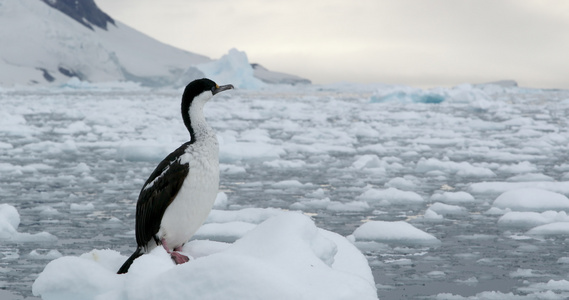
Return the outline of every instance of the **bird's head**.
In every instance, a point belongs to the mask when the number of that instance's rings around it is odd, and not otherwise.
[[[182,98],[182,116],[185,124],[193,140],[194,138],[194,133],[191,121],[191,119],[203,117],[202,112],[203,106],[215,95],[221,92],[235,88],[231,84],[220,86],[210,79],[205,78],[201,79],[198,79],[191,82],[185,88]]]
[[[200,100],[205,103],[215,95],[220,92],[234,88],[232,84],[220,86],[213,81],[206,78],[201,78],[203,79],[198,79],[191,82],[186,86],[183,96],[182,101],[188,103],[188,109],[192,102],[196,100]]]

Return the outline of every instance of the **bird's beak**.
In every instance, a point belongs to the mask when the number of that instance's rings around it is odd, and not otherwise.
[[[215,95],[223,91],[231,89],[234,89],[234,86],[230,84],[226,85],[220,86],[216,86],[216,88],[214,88],[212,92],[214,96]]]

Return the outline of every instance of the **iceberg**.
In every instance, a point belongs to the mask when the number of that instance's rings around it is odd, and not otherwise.
[[[190,262],[176,266],[162,247],[155,248],[152,252],[137,259],[127,274],[117,275],[116,271],[126,258],[114,250],[94,250],[77,257],[66,256],[54,260],[48,264],[33,284],[33,293],[45,300],[56,299],[201,299],[232,299],[236,300],[265,299],[377,299],[373,277],[365,256],[345,238],[335,233],[317,228],[311,219],[299,213],[283,211],[261,223],[232,244],[200,240],[193,240],[184,246],[183,251],[194,257]]]
[[[233,48],[229,50],[228,54],[224,55],[219,60],[196,65],[194,66],[207,77],[220,84],[230,83],[234,85],[235,87],[243,89],[260,89],[266,85],[259,79],[254,76],[254,71],[248,60],[246,53]]]

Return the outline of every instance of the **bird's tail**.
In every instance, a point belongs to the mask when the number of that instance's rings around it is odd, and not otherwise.
[[[142,255],[142,247],[138,247],[136,251],[130,256],[120,268],[117,273],[118,274],[122,274],[127,273],[130,267],[134,260]]]

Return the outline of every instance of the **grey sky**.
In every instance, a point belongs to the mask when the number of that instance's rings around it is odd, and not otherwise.
[[[96,0],[97,4],[112,17],[165,43],[214,58],[218,58],[234,47],[247,53],[250,61],[260,63],[270,69],[299,75],[310,79],[315,83],[327,83],[340,81],[397,83],[425,87],[437,85],[451,85],[469,82],[475,83],[505,79],[516,79],[522,86],[552,88],[569,88],[569,1],[559,0],[311,0]]]

